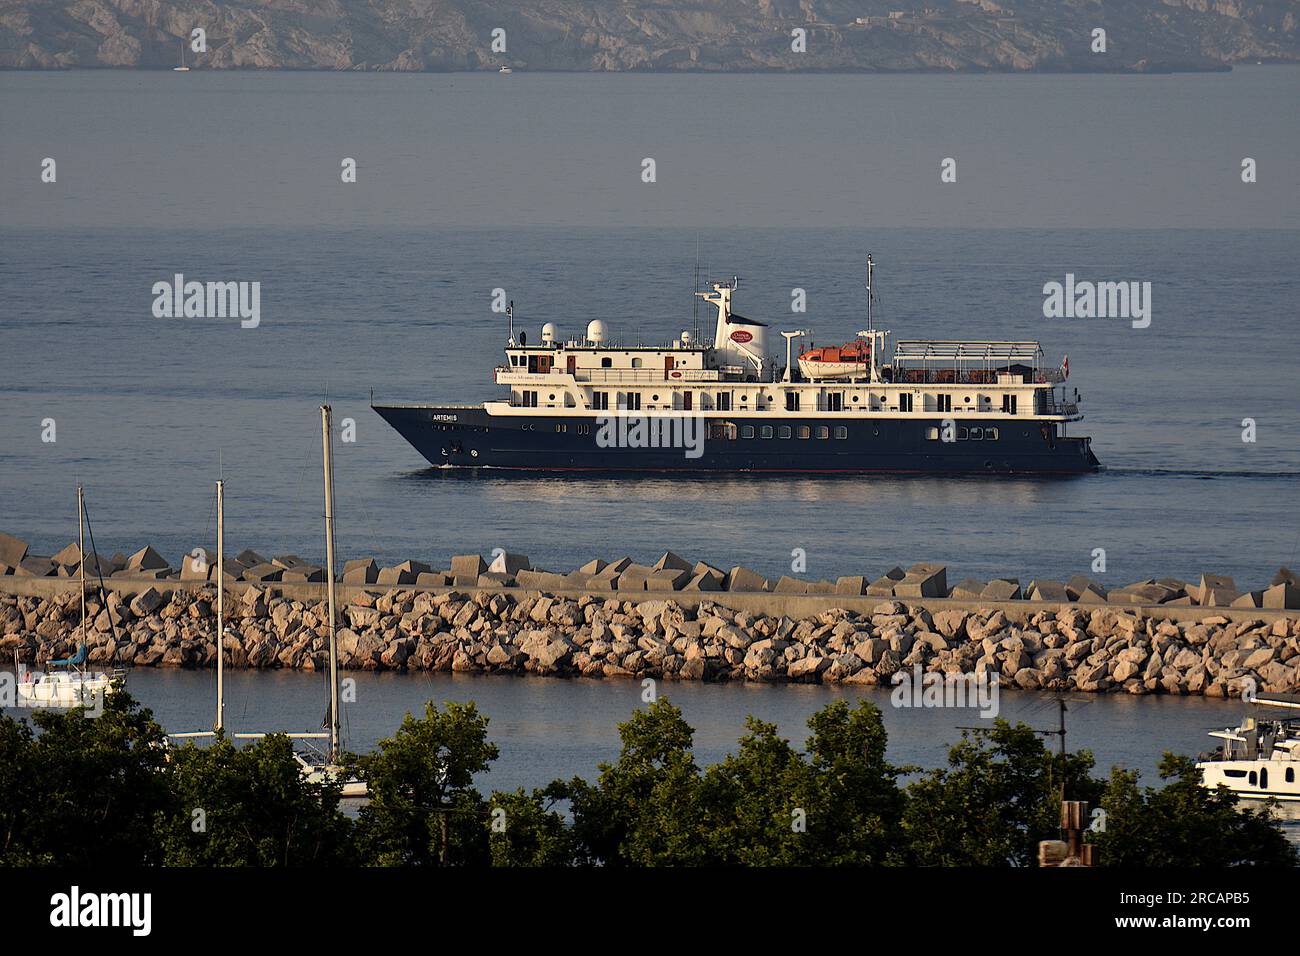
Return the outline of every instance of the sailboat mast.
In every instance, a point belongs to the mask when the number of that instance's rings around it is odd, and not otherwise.
[[[216,629],[217,708],[214,730],[219,733],[223,730],[224,704],[223,666],[224,648],[224,571],[223,567],[224,555],[224,480],[216,480],[217,509],[217,559],[216,596],[217,608]]]
[[[327,597],[328,607],[328,638],[330,693],[330,748],[329,759],[331,763],[338,760],[340,745],[339,693],[337,658],[334,534],[333,486],[331,427],[331,406],[321,405],[322,427],[326,545]]]
[[[85,571],[84,510],[84,495],[82,485],[77,485],[77,493],[79,528],[78,546],[80,559],[79,566],[80,592],[81,642],[86,641],[86,590]]]

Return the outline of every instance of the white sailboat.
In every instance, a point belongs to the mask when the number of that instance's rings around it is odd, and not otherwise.
[[[184,53],[185,43],[182,38],[180,50],[180,62],[178,66],[171,69],[175,72],[189,72],[190,68],[185,63]]]
[[[216,618],[215,622],[216,646],[216,713],[213,729],[209,731],[183,732],[168,734],[172,738],[187,739],[206,737],[214,737],[224,729],[224,619],[224,480],[216,480],[217,539],[216,544]]]
[[[1246,716],[1239,727],[1213,731],[1208,735],[1224,741],[1215,752],[1201,755],[1196,766],[1202,771],[1203,785],[1210,788],[1227,787],[1243,799],[1258,800],[1274,799],[1284,804],[1300,805],[1300,699],[1282,695],[1256,697],[1251,703],[1257,706],[1275,708],[1274,713],[1290,711],[1290,715],[1260,719],[1254,716]]]
[[[111,691],[114,681],[123,679],[125,672],[119,668],[111,672],[91,672],[85,668],[88,656],[86,637],[87,620],[86,599],[85,505],[83,488],[78,484],[77,491],[79,526],[78,546],[79,550],[80,620],[77,651],[67,658],[47,661],[45,672],[30,672],[19,660],[15,650],[15,671],[18,675],[17,698],[20,707],[53,708],[68,708],[93,705]]]
[[[341,783],[343,799],[365,798],[368,794],[368,786],[365,781],[351,777],[339,763],[341,738],[337,637],[337,628],[332,443],[332,411],[330,405],[321,405],[323,456],[328,624],[329,702],[328,733],[288,733],[289,737],[299,740],[328,740],[326,751],[294,752],[305,778],[312,783],[333,782]],[[266,737],[267,733],[242,733],[233,735],[244,740]]]

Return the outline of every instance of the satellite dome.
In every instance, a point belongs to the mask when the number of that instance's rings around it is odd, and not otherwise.
[[[549,322],[542,326],[541,333],[542,341],[547,344],[553,344],[555,340],[557,332],[555,325]]]
[[[597,319],[592,321],[588,324],[586,336],[589,341],[594,344],[601,344],[606,343],[608,335],[606,325],[602,320]]]

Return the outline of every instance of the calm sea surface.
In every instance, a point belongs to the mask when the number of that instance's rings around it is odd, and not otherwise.
[[[663,550],[780,575],[800,547],[815,578],[938,559],[960,576],[1088,574],[1094,548],[1106,549],[1105,583],[1220,570],[1258,587],[1300,546],[1299,187],[1294,68],[1174,77],[741,77],[118,73],[0,74],[0,527],[49,554],[76,537],[75,484],[85,484],[96,543],[105,554],[152,543],[172,559],[213,539],[212,480],[227,479],[227,547],[322,558],[318,403],[355,422],[355,443],[335,443],[340,556],[418,557],[444,567],[450,554],[508,548],[558,570],[600,555],[652,559]],[[601,317],[621,342],[657,344],[692,326],[695,263],[717,278],[739,273],[738,311],[782,328],[810,327],[820,342],[841,341],[863,326],[862,263],[869,250],[879,264],[880,322],[904,338],[1040,339],[1052,364],[1066,354],[1088,418],[1071,433],[1091,435],[1105,472],[1076,480],[536,478],[435,472],[367,407],[372,388],[377,400],[477,402],[495,396],[489,369],[502,358],[506,321],[490,310],[492,289],[503,287],[527,330],[551,320],[568,336]],[[532,784],[587,768],[615,751],[614,723],[638,704],[633,685],[437,677],[360,677],[375,705],[354,708],[354,745],[365,748],[425,697],[478,698],[503,749],[497,785]],[[1206,728],[1235,720],[1234,707],[1199,701],[1104,698],[1081,707],[1072,744],[1095,746],[1102,759],[1150,769],[1164,748],[1197,751]],[[801,740],[803,720],[836,690],[674,686],[710,757],[729,747],[752,710]],[[152,285],[179,272],[189,279],[261,282],[261,325],[243,330],[234,319],[154,319]],[[1042,285],[1066,277],[1152,283],[1152,324],[1141,330],[1120,319],[1044,319]],[[251,717],[315,723],[315,684],[298,674],[233,676]],[[172,725],[207,723],[208,676],[140,673],[131,686]],[[887,713],[899,761],[938,762],[958,720],[949,713]],[[939,184],[939,163],[956,158],[958,182]],[[1256,159],[1259,182],[1240,182],[1241,158]],[[808,314],[789,312],[793,288],[807,290]],[[339,182],[346,157],[358,160],[358,182]],[[44,158],[57,161],[57,183],[40,182]],[[641,182],[644,158],[656,160],[656,183]],[[1256,442],[1242,442],[1243,419],[1255,421]]]

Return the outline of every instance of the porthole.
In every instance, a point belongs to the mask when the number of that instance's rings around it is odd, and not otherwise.
[[[788,439],[792,437],[792,430],[790,426],[783,426],[778,427],[778,437],[782,439]]]
[[[471,450],[471,452],[470,453],[472,457],[477,458],[479,454],[477,450]]]
[[[659,398],[658,394],[654,394],[650,397],[652,401],[657,401],[660,399]]]

